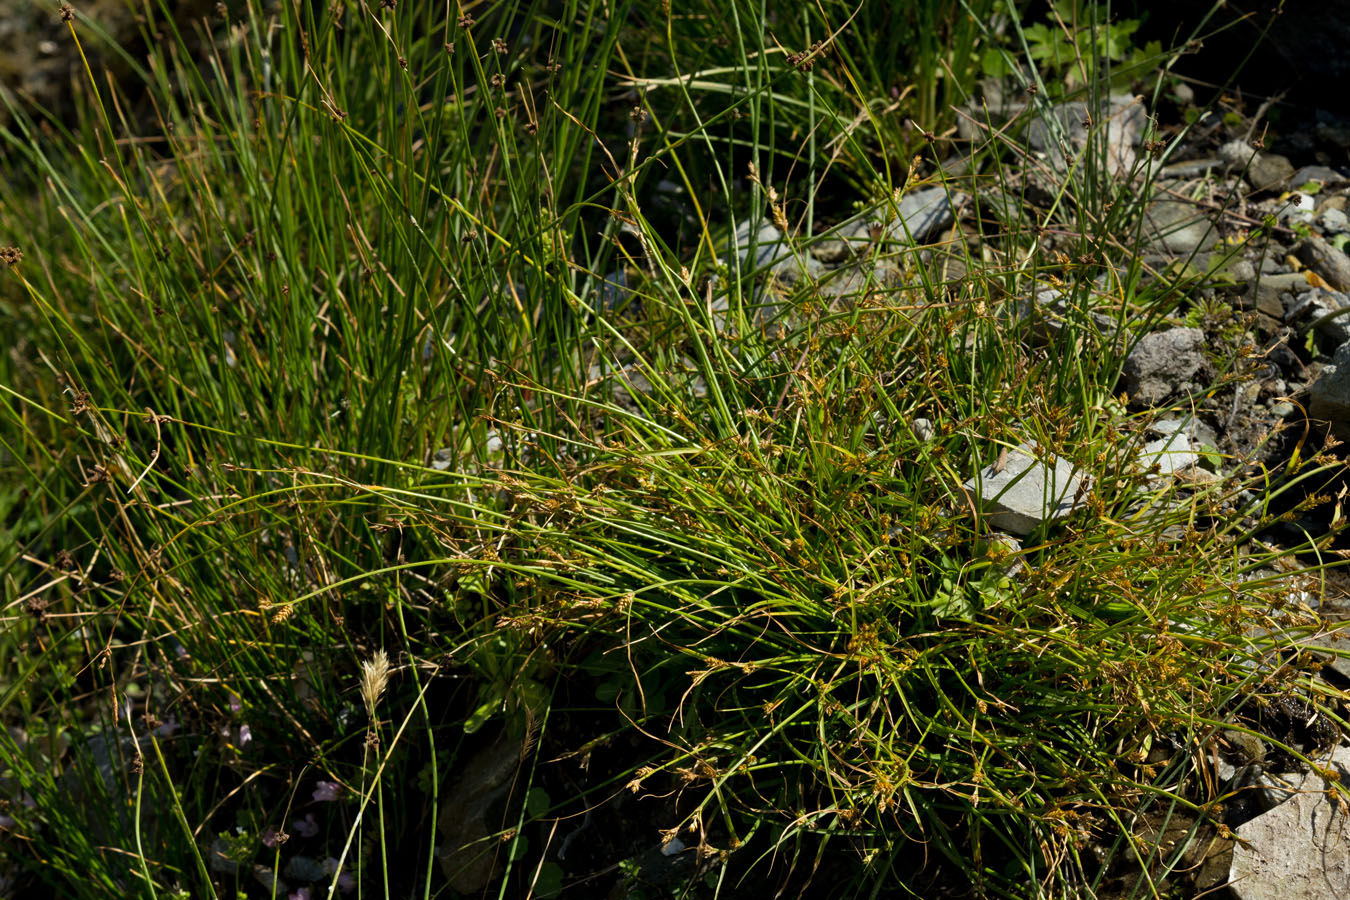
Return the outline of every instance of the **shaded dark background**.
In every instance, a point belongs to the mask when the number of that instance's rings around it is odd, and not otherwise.
[[[1213,92],[1204,85],[1219,87],[1229,81],[1257,106],[1264,98],[1284,92],[1281,118],[1307,120],[1321,111],[1323,117],[1350,118],[1350,0],[1288,0],[1284,3],[1255,0],[1230,0],[1202,26],[1203,45],[1198,52],[1181,60],[1175,71],[1191,80],[1202,103]],[[1119,0],[1111,5],[1114,16],[1144,19],[1135,43],[1157,39],[1167,46],[1190,36],[1214,6],[1214,0]]]

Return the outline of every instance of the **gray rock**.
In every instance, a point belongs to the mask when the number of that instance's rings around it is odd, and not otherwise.
[[[896,219],[891,225],[889,231],[895,241],[902,244],[917,244],[925,241],[954,222],[955,214],[953,198],[944,187],[938,186],[907,193],[900,201]]]
[[[1086,148],[1092,133],[1100,133],[1101,122],[1089,123],[1089,106],[1086,102],[1076,101],[1057,105],[1037,117],[1028,128],[1028,141],[1032,148],[1046,155],[1055,171],[1062,174],[1069,168],[1066,152],[1077,160]],[[1115,95],[1100,110],[1105,121],[1105,165],[1107,173],[1117,176],[1130,172],[1136,161],[1136,150],[1147,116],[1143,104],[1130,95]]]
[[[205,854],[209,868],[213,872],[223,874],[233,874],[237,872],[239,863],[230,857],[230,844],[225,838],[218,836],[212,841]]]
[[[1316,226],[1317,216],[1312,198],[1305,195],[1294,194],[1276,210],[1276,217],[1279,222],[1288,228],[1298,230],[1306,229],[1310,230]]]
[[[1300,295],[1299,300],[1286,314],[1287,323],[1301,326],[1300,333],[1304,333],[1306,329],[1315,329],[1317,333],[1337,346],[1350,341],[1350,315],[1342,311],[1350,306],[1350,298],[1345,294],[1316,288]]]
[[[1243,174],[1254,190],[1260,191],[1277,189],[1287,185],[1294,172],[1293,166],[1287,158],[1278,154],[1258,152],[1240,139],[1228,142],[1219,149],[1219,156],[1227,163],[1229,170]]]
[[[846,261],[850,255],[850,247],[844,240],[837,238],[828,238],[814,242],[810,249],[811,256],[823,263],[830,264],[837,264]]]
[[[490,837],[505,828],[508,796],[526,749],[520,741],[503,737],[474,756],[463,767],[459,778],[447,793],[438,824],[444,841],[438,855],[445,877],[456,891],[467,894],[477,893],[501,871],[503,861]]]
[[[1341,183],[1347,180],[1345,176],[1330,167],[1319,165],[1309,165],[1299,169],[1292,175],[1290,183],[1294,190],[1300,190],[1310,184],[1328,185]]]
[[[1343,627],[1338,627],[1326,635],[1320,635],[1309,643],[1326,647],[1346,655],[1332,655],[1327,657],[1327,666],[1339,674],[1342,678],[1350,679],[1350,634],[1345,631]]]
[[[1256,280],[1257,273],[1255,266],[1248,260],[1236,257],[1220,269],[1221,274],[1239,284],[1247,285]]]
[[[1050,467],[1036,459],[1032,447],[1024,444],[1001,455],[1002,467],[998,459],[983,468],[965,483],[965,489],[980,506],[989,524],[994,528],[1024,537],[1044,523],[1068,515],[1081,499],[1082,477],[1067,460],[1057,458]]]
[[[1346,829],[1346,818],[1319,784],[1291,792],[1288,800],[1237,828],[1238,841],[1234,848],[1229,889],[1235,900],[1339,900],[1350,895],[1350,829]],[[1344,749],[1339,747],[1340,763],[1333,754],[1333,765],[1345,772]]]
[[[1147,470],[1157,465],[1159,478],[1168,478],[1194,466],[1198,462],[1199,458],[1192,448],[1189,437],[1184,431],[1178,430],[1172,434],[1147,443],[1143,448],[1138,460],[1141,466]]]
[[[1241,139],[1234,139],[1222,145],[1218,151],[1219,157],[1229,169],[1244,169],[1257,155],[1258,151]]]
[[[799,254],[772,223],[765,222],[754,228],[750,220],[743,220],[737,226],[735,234],[735,247],[743,266],[758,271],[768,270],[774,277],[790,284],[804,277],[813,278],[825,274],[826,268],[822,262],[809,254]]]
[[[1350,291],[1350,257],[1330,244],[1320,237],[1313,235],[1304,239],[1296,249],[1296,254],[1301,261],[1339,291]]]
[[[1350,344],[1343,344],[1336,351],[1330,363],[1322,367],[1320,374],[1310,387],[1309,416],[1315,420],[1328,422],[1331,433],[1341,440],[1350,439]]]
[[[1216,158],[1206,158],[1204,159],[1183,161],[1167,165],[1157,172],[1157,178],[1163,180],[1172,180],[1192,178],[1203,176],[1214,170],[1224,166],[1224,161]]]
[[[1329,234],[1339,234],[1350,231],[1350,219],[1344,211],[1333,207],[1325,210],[1321,213],[1320,224],[1323,231]]]
[[[296,855],[288,860],[284,869],[284,874],[289,878],[299,882],[310,883],[316,882],[324,879],[328,873],[321,862],[313,858],[301,855]]]
[[[775,276],[787,284],[793,284],[804,279],[808,281],[816,280],[825,275],[828,269],[822,262],[810,255],[791,255],[775,264],[773,271]]]
[[[606,368],[597,363],[588,368],[587,388],[596,389],[600,400],[607,399],[628,413],[639,413],[653,402],[652,397],[657,393],[656,388],[638,364],[632,363],[615,368]],[[687,391],[697,398],[706,395],[706,383],[698,371],[697,365],[688,357],[682,357],[661,373],[665,387]]]
[[[1206,447],[1217,448],[1218,440],[1215,431],[1202,421],[1188,415],[1180,418],[1167,418],[1156,421],[1148,426],[1150,432],[1162,436],[1168,436],[1180,433],[1186,436],[1191,447]]]
[[[934,437],[934,426],[930,419],[919,417],[913,420],[911,424],[911,429],[918,440],[922,442],[928,442]]]
[[[1055,288],[1042,288],[1033,295],[1010,307],[1018,316],[1032,319],[1032,335],[1038,342],[1047,343],[1060,333],[1073,316],[1082,316],[1084,312],[1071,306],[1068,298]],[[1117,321],[1109,315],[1089,309],[1087,314],[1096,330],[1105,337],[1113,336],[1120,330]]]
[[[869,291],[897,286],[900,279],[899,272],[888,262],[879,262],[871,265],[844,266],[822,274],[818,280],[818,289],[822,297],[837,299],[856,299]]]
[[[1191,378],[1201,371],[1205,364],[1203,352],[1204,334],[1199,328],[1178,327],[1144,336],[1128,355],[1123,368],[1122,381],[1124,389],[1135,403],[1150,406],[1157,405],[1175,393],[1186,389]]]
[[[1249,288],[1244,297],[1247,306],[1275,318],[1284,318],[1297,303],[1297,297],[1313,288],[1305,273],[1279,273],[1263,275]],[[1286,304],[1286,296],[1290,297]]]
[[[616,269],[607,274],[602,280],[599,289],[599,297],[602,308],[609,312],[620,311],[628,307],[637,296],[631,286],[627,272],[622,269]]]
[[[1202,210],[1190,203],[1174,200],[1164,200],[1154,204],[1145,212],[1144,234],[1153,250],[1179,255],[1210,249],[1219,238],[1213,223]]]
[[[740,221],[735,229],[734,249],[743,264],[757,270],[766,268],[776,257],[784,252],[782,244],[782,234],[776,226],[768,222],[762,222],[757,227],[748,219]]]
[[[965,195],[950,194],[945,187],[935,186],[911,192],[903,196],[894,208],[887,204],[877,206],[841,227],[839,232],[856,252],[873,243],[874,226],[880,225],[878,239],[903,246],[911,246],[921,244],[952,224],[955,220],[956,208],[965,202]]]

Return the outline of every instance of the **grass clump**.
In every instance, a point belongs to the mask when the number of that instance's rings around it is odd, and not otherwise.
[[[36,119],[17,103],[5,138],[7,273],[0,302],[14,344],[3,360],[3,580],[4,815],[14,835],[0,875],[55,895],[263,896],[356,889],[379,895],[589,896],[596,884],[690,896],[756,896],[766,882],[807,895],[869,896],[893,887],[1013,896],[1098,896],[1127,868],[1137,886],[1164,882],[1185,856],[1141,839],[1161,816],[1196,834],[1223,830],[1222,804],[1204,768],[1220,727],[1259,728],[1269,698],[1326,705],[1312,659],[1283,651],[1317,616],[1287,606],[1283,581],[1251,579],[1276,551],[1251,550],[1278,497],[1328,480],[1331,461],[1320,456],[1199,486],[1160,486],[1114,387],[1128,349],[1181,302],[1177,284],[1149,279],[1131,250],[1138,186],[1106,172],[1101,130],[1053,192],[1024,178],[1010,131],[973,146],[963,174],[941,167],[944,135],[987,53],[1022,24],[1008,4],[768,10],[740,3],[677,10],[582,1],[442,11],[402,5],[246,6],[199,35],[211,51],[195,59],[169,17],[145,10],[162,34],[140,98],[112,92],[89,70],[75,120]],[[1078,470],[1072,513],[1017,542],[999,534],[969,477],[1021,445]],[[937,253],[893,238],[904,197],[926,187],[964,195]],[[812,268],[830,225],[857,213],[873,223],[845,269]],[[736,222],[774,222],[778,237],[738,241]],[[74,12],[67,51],[78,56],[94,31]],[[1053,315],[1026,300],[1051,285],[1064,301]]]

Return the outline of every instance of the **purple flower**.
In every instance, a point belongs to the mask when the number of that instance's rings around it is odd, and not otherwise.
[[[289,894],[289,900],[311,900],[311,887],[305,886]]]
[[[319,831],[319,826],[316,821],[313,813],[307,813],[303,819],[297,819],[292,821],[292,827],[296,834],[303,838],[311,838],[317,835]]]
[[[274,827],[269,826],[264,832],[261,839],[264,846],[270,848],[274,848],[278,845],[281,832]]]
[[[241,749],[247,745],[252,740],[251,727],[245,724],[240,727],[238,744]]]
[[[339,873],[337,879],[337,886],[340,892],[344,893],[348,893],[355,889],[356,885],[355,880],[350,874],[344,871]],[[325,874],[331,874],[338,870],[339,864],[338,860],[332,857],[328,857],[323,864]]]
[[[331,802],[335,801],[339,798],[341,787],[337,782],[319,781],[313,793],[313,800],[316,802]]]

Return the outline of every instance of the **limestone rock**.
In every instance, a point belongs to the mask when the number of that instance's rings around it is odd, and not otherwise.
[[[1288,272],[1263,275],[1252,284],[1245,296],[1248,308],[1253,308],[1274,318],[1282,318],[1299,303],[1298,296],[1313,289],[1314,285],[1309,280],[1306,272]]]
[[[1122,375],[1123,388],[1134,403],[1150,406],[1158,405],[1172,395],[1184,391],[1190,386],[1189,380],[1199,373],[1206,363],[1203,353],[1204,333],[1198,328],[1178,327],[1147,335],[1141,339],[1126,359]]]
[[[1244,141],[1239,139],[1227,143],[1219,149],[1219,155],[1228,165],[1230,170],[1240,172],[1256,191],[1277,190],[1287,185],[1294,173],[1294,168],[1287,158],[1278,154],[1258,152]]]
[[[1340,292],[1350,291],[1350,257],[1341,251],[1336,249],[1320,237],[1313,234],[1302,241],[1296,251],[1300,260]]]
[[[1087,147],[1090,139],[1103,125],[1099,122],[1092,122],[1089,103],[1077,101],[1057,105],[1034,120],[1028,130],[1028,141],[1032,148],[1045,154],[1055,171],[1062,174],[1068,170],[1068,156],[1078,159]],[[1139,98],[1126,95],[1115,95],[1101,109],[1105,132],[1105,168],[1113,177],[1130,173],[1136,161],[1136,148],[1148,114]]]
[[[849,244],[856,252],[876,240],[880,240],[902,246],[911,246],[923,243],[951,225],[955,220],[956,208],[966,201],[964,195],[949,193],[945,187],[935,186],[910,192],[902,197],[894,209],[886,204],[874,208],[842,229]]]
[[[1350,218],[1343,210],[1332,207],[1324,210],[1320,213],[1319,225],[1325,234],[1340,234],[1350,231]]]
[[[951,225],[955,218],[953,199],[945,187],[938,186],[912,192],[904,196],[899,203],[896,220],[890,225],[890,235],[899,244],[919,244]]]
[[[1303,789],[1289,791],[1289,799],[1236,829],[1238,841],[1234,848],[1229,888],[1235,900],[1339,900],[1350,895],[1350,830],[1335,801],[1328,797],[1318,785],[1305,785]],[[1332,758],[1332,765],[1343,772],[1346,768],[1346,748],[1341,747]]]
[[[1218,439],[1214,430],[1202,421],[1188,415],[1180,418],[1170,417],[1153,422],[1148,426],[1151,433],[1162,436],[1168,436],[1181,433],[1186,436],[1190,447],[1218,448]]]
[[[1350,439],[1350,342],[1340,346],[1333,356],[1330,364],[1325,365],[1310,390],[1309,414],[1312,419],[1328,422],[1331,433],[1341,440]]]
[[[826,272],[826,266],[811,254],[797,252],[773,223],[761,222],[756,228],[748,218],[737,225],[734,245],[744,267],[758,271],[768,270],[775,278],[790,284],[802,278],[818,278]]]
[[[1297,304],[1290,309],[1286,316],[1286,322],[1300,326],[1300,333],[1306,333],[1306,329],[1315,329],[1317,333],[1337,346],[1350,341],[1350,298],[1345,293],[1315,289],[1301,295]]]
[[[1306,186],[1313,183],[1320,185],[1340,184],[1346,181],[1346,177],[1334,169],[1321,165],[1309,165],[1301,168],[1294,173],[1290,182],[1293,189],[1300,190]]]
[[[1203,210],[1191,203],[1175,200],[1165,200],[1152,205],[1145,213],[1144,234],[1154,251],[1183,256],[1199,250],[1208,250],[1218,239],[1218,234],[1213,224]]]
[[[492,836],[506,828],[509,793],[524,751],[521,741],[503,737],[470,759],[453,787],[443,795],[448,797],[442,807],[439,824],[444,843],[438,855],[444,873],[452,888],[463,894],[477,894],[500,872],[505,856],[505,848]]]
[[[1045,522],[1068,515],[1080,500],[1082,477],[1067,460],[1057,459],[1049,466],[1037,459],[1030,445],[1024,444],[1000,456],[1002,465],[998,459],[984,467],[965,483],[965,489],[980,505],[991,527],[1024,537]]]
[[[1190,440],[1185,431],[1179,430],[1169,435],[1152,441],[1144,446],[1139,457],[1139,463],[1147,470],[1156,465],[1158,469],[1158,478],[1165,478],[1175,475],[1194,466],[1199,458],[1192,448]]]

